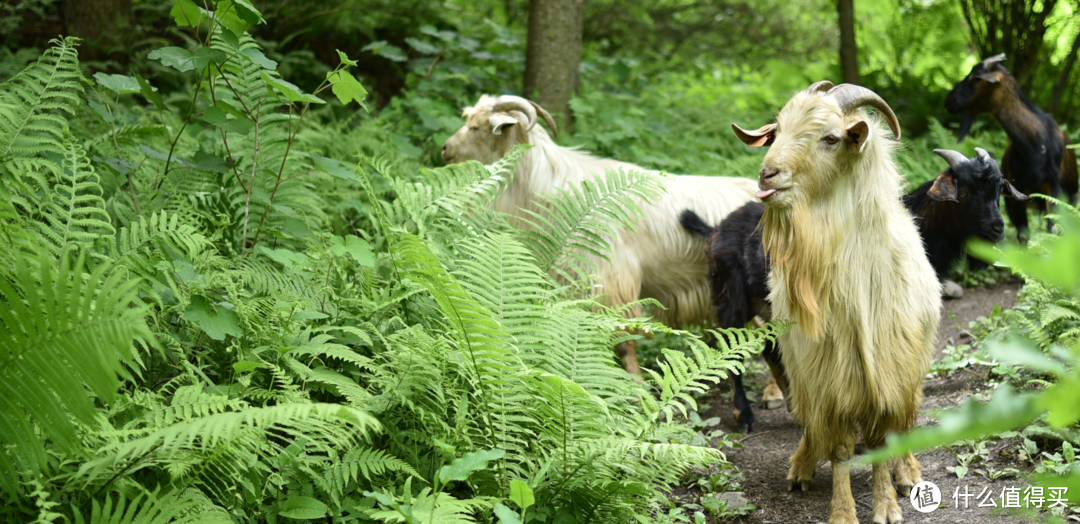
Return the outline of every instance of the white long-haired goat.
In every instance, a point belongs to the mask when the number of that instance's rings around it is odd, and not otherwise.
[[[789,404],[804,433],[791,462],[788,489],[809,489],[818,460],[831,460],[834,483],[829,524],[857,524],[847,461],[852,458],[858,428],[870,449],[884,444],[887,432],[908,430],[914,423],[922,397],[922,380],[928,369],[940,312],[940,288],[911,215],[901,204],[902,185],[884,125],[860,108],[868,106],[880,112],[897,140],[901,132],[894,113],[878,95],[862,87],[823,81],[794,96],[784,107],[774,123],[750,132],[734,126],[737,136],[749,145],[771,145],[760,172],[758,197],[767,203],[763,221],[763,239],[771,264],[770,289],[773,317],[796,322],[779,343],[789,382]],[[873,466],[872,517],[875,524],[891,524],[903,521],[887,462]],[[895,459],[893,473],[903,494],[922,479],[920,465],[911,454]]]
[[[693,324],[711,325],[715,323],[711,306],[703,241],[685,231],[676,218],[683,209],[693,209],[711,223],[718,223],[727,215],[753,198],[757,187],[753,180],[731,177],[667,176],[666,193],[652,206],[643,206],[644,218],[634,231],[621,233],[614,243],[609,262],[597,260],[602,296],[608,305],[621,305],[643,298],[655,298],[668,309],[656,312],[657,319],[669,326],[682,327]],[[521,97],[507,95],[496,97],[483,95],[475,106],[465,109],[466,124],[446,141],[441,155],[449,163],[476,160],[486,164],[499,160],[516,145],[527,143],[533,145],[518,162],[514,175],[508,186],[496,199],[494,205],[497,210],[519,217],[525,216],[524,210],[538,211],[537,198],[611,169],[646,171],[643,167],[610,159],[598,158],[577,150],[557,145],[540,126],[535,126],[539,113],[554,133],[557,129],[549,114],[536,104]],[[635,347],[631,341],[620,348],[624,366],[629,372],[638,373]]]

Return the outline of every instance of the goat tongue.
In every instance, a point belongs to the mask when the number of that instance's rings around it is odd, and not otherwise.
[[[770,197],[778,191],[775,189],[767,189],[763,190],[759,190],[755,196],[760,199],[764,200]]]

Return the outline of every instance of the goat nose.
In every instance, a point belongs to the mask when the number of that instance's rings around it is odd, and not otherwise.
[[[995,241],[1001,240],[1004,236],[1004,226],[1002,222],[992,224],[990,231]]]
[[[759,180],[766,180],[775,176],[778,174],[778,170],[775,168],[763,168],[759,171]]]

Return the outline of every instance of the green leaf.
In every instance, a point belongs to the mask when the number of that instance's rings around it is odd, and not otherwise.
[[[283,265],[287,269],[291,270],[295,268],[305,268],[310,267],[310,259],[306,255],[283,248],[278,249],[274,249],[263,246],[259,246],[259,250],[275,261]]]
[[[469,453],[460,458],[456,459],[450,464],[442,467],[439,472],[439,480],[444,485],[451,481],[462,481],[467,480],[470,475],[476,471],[486,468],[490,461],[499,459],[504,456],[505,451],[501,449],[495,449]]]
[[[193,0],[173,0],[173,6],[170,13],[177,25],[181,27],[195,27],[204,19],[204,11],[195,4]]]
[[[225,339],[226,335],[232,335],[239,338],[243,333],[239,325],[240,319],[236,313],[223,307],[214,307],[205,298],[198,296],[193,296],[192,301],[183,314],[185,320],[198,323],[199,327],[212,339],[220,341]]]
[[[266,57],[261,50],[254,48],[245,48],[240,53],[257,65],[269,70],[276,70],[278,64],[277,62]]]
[[[108,109],[97,102],[93,100],[88,101],[88,106],[97,114],[107,123],[111,123],[117,120],[116,116],[110,113]]]
[[[121,94],[130,94],[140,92],[139,82],[134,78],[126,75],[108,74],[99,72],[94,74],[94,77],[100,85],[111,91]]]
[[[245,135],[252,129],[254,125],[252,121],[244,115],[238,118],[229,119],[226,115],[225,111],[215,106],[210,106],[202,117],[204,121],[227,131]]]
[[[231,8],[234,9],[241,18],[250,24],[256,25],[265,22],[260,12],[247,0],[225,0],[218,3],[219,6],[225,6],[231,3]]]
[[[327,505],[314,498],[306,496],[292,496],[282,504],[282,510],[278,515],[289,518],[308,520],[324,518],[328,509]]]
[[[1080,403],[1076,399],[1080,398],[1080,373],[1075,373],[1062,379],[1057,383],[1047,388],[1040,396],[1037,403],[1040,408],[1048,410],[1047,421],[1053,427],[1060,428],[1070,425],[1080,419]]]
[[[212,154],[200,151],[201,152],[196,152],[191,162],[196,168],[203,169],[219,173],[225,173],[229,171],[229,166],[224,159]]]
[[[1036,347],[1034,343],[1015,333],[1008,341],[990,340],[985,345],[987,354],[996,360],[1004,363],[1023,366],[1059,377],[1065,376],[1068,372],[1062,363],[1049,357]]]
[[[211,106],[205,112],[202,117],[204,121],[212,125],[219,126],[225,125],[227,122],[227,118],[225,112],[217,107]]]
[[[167,110],[162,97],[157,91],[157,88],[153,87],[144,79],[139,75],[136,74],[135,77],[140,89],[140,93],[159,110],[163,111]]]
[[[441,48],[425,41],[410,37],[405,38],[405,40],[412,48],[423,54],[437,54],[441,52]]]
[[[340,50],[335,49],[342,64],[348,66],[357,66],[357,61],[349,59],[347,55]]]
[[[952,443],[960,440],[976,438],[1021,427],[1042,413],[1031,395],[1018,395],[1009,385],[1002,385],[994,394],[990,402],[969,401],[956,410],[942,413],[937,426],[916,429],[901,435],[890,435],[884,448],[872,451],[853,462],[860,464],[874,463],[907,453]]]
[[[338,256],[350,255],[360,266],[373,267],[375,264],[375,257],[372,248],[369,243],[365,240],[353,235],[346,235],[344,238],[339,236],[334,236],[331,241],[330,251]]]
[[[1076,290],[1080,280],[1080,264],[1075,263],[1080,257],[1080,221],[1070,213],[1061,213],[1059,226],[1070,234],[1051,236],[1041,243],[1044,252],[1013,244],[998,250],[990,243],[976,239],[968,243],[969,250],[977,256],[986,260],[997,261],[1018,269],[1037,279],[1066,291]]]
[[[310,155],[315,166],[319,170],[336,177],[351,181],[355,181],[354,174],[354,170],[347,167],[336,160],[322,156],[317,153],[312,152]]]
[[[521,524],[521,520],[518,514],[508,507],[498,502],[493,509],[495,514],[499,519],[500,524]]]
[[[260,74],[264,81],[272,87],[283,94],[291,102],[305,102],[319,104],[323,104],[326,102],[313,95],[304,93],[295,85],[284,80],[271,77],[264,72]]]
[[[147,57],[152,60],[159,60],[163,65],[174,68],[182,72],[190,71],[196,69],[196,62],[191,52],[181,48],[172,46],[160,48],[150,52]]]
[[[249,361],[241,361],[233,364],[234,370],[238,373],[242,373],[254,370],[263,367],[263,364],[259,362]]]
[[[377,56],[381,56],[395,62],[403,62],[407,61],[407,57],[399,47],[392,45],[385,41],[380,40],[371,43],[363,47],[360,51],[370,51]]]
[[[342,71],[329,73],[327,77],[331,84],[332,90],[342,104],[347,104],[351,101],[356,101],[362,108],[366,109],[364,102],[367,95],[366,89],[357,81],[353,75],[347,72]]]
[[[516,479],[510,481],[510,500],[514,502],[520,508],[524,510],[535,503],[534,494],[527,482]]]

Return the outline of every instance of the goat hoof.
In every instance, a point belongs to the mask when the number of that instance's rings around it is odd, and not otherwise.
[[[811,484],[812,480],[808,479],[802,480],[789,480],[789,487],[788,491],[793,492],[797,491],[808,492],[811,490]]]
[[[944,298],[955,299],[963,298],[964,291],[962,287],[953,281],[949,280],[945,280],[942,284],[942,293]]]
[[[783,393],[775,382],[771,380],[764,390],[762,395],[763,403],[766,409],[777,409],[784,405]]]

